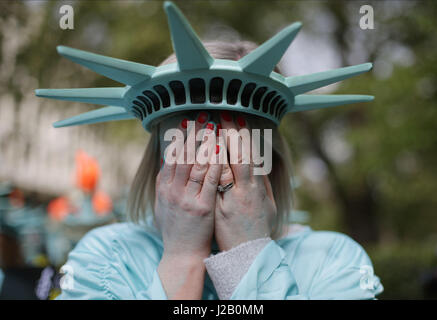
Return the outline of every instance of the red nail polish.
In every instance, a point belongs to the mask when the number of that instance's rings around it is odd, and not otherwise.
[[[197,121],[202,124],[206,122],[208,118],[208,114],[205,112],[200,112],[198,116]]]
[[[217,124],[217,130],[216,135],[219,136],[220,135],[220,131],[222,128],[223,127],[219,124]]]
[[[214,130],[214,124],[212,123],[208,123],[206,126],[207,129],[210,130]]]
[[[216,145],[216,153],[217,155],[220,151],[220,146],[218,145]]]
[[[187,127],[188,119],[184,118],[181,123],[181,127],[184,129],[188,128]]]
[[[230,112],[228,111],[222,111],[221,114],[222,118],[226,121],[231,121],[232,118]]]
[[[239,116],[240,117],[236,117],[238,118],[236,119],[239,126],[241,127],[245,127],[246,123],[245,119],[243,117]]]

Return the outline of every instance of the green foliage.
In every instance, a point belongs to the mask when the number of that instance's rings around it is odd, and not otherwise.
[[[371,256],[376,276],[379,276],[384,287],[384,292],[378,296],[378,299],[417,299],[430,298],[424,294],[424,286],[428,274],[435,270],[437,259],[435,242],[431,243],[417,243],[405,242],[401,244],[379,246],[368,250],[368,254]]]

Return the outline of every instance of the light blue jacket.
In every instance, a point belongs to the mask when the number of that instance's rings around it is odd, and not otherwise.
[[[314,231],[307,227],[299,232],[278,240],[272,240],[260,251],[232,294],[231,299],[373,299],[384,290],[378,277],[374,275],[371,261],[362,247],[350,238],[342,234],[334,232]],[[57,299],[167,299],[157,269],[163,250],[162,240],[159,233],[153,226],[149,219],[147,224],[141,226],[128,223],[120,223],[94,229],[81,240],[70,254],[65,269],[68,273],[64,276],[62,293]],[[206,275],[202,299],[219,299],[210,278]]]

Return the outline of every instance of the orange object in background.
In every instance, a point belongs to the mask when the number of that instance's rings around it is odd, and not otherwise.
[[[101,216],[105,215],[111,212],[112,210],[112,201],[110,197],[105,193],[101,191],[97,191],[93,196],[92,198],[92,202],[93,208],[96,213]]]
[[[98,181],[100,176],[100,168],[96,159],[90,156],[84,150],[78,150],[76,153],[76,172],[75,170],[76,186],[84,193],[89,195],[85,198],[79,197],[80,199],[75,198],[74,195],[59,197],[51,201],[48,206],[47,210],[51,219],[58,221],[62,221],[70,214],[76,213],[81,204],[76,202],[88,201],[88,196],[91,196],[91,202],[94,213],[99,216],[104,216],[111,213],[113,206],[112,199],[105,193],[103,191],[97,190]]]
[[[48,205],[47,211],[48,211],[50,218],[56,221],[61,221],[65,219],[66,217],[70,212],[71,207],[69,201],[66,197],[60,197],[51,201]]]
[[[76,185],[84,192],[88,193],[94,191],[97,185],[99,179],[100,173],[100,169],[97,161],[82,150],[78,150],[76,154]]]

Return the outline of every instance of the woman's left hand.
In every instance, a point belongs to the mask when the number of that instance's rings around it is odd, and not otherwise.
[[[242,116],[238,116],[235,124],[229,111],[221,113],[221,123],[223,130],[222,139],[219,135],[219,141],[225,142],[225,146],[220,145],[221,159],[227,160],[227,152],[231,153],[231,158],[236,156],[240,159],[239,163],[234,164],[227,161],[223,164],[220,185],[224,186],[230,182],[234,183],[233,187],[229,190],[225,192],[217,192],[215,215],[215,237],[218,245],[221,251],[226,251],[244,242],[270,236],[272,231],[273,222],[277,211],[270,182],[267,175],[253,175],[253,165],[250,152],[250,139],[242,139],[240,129],[248,128],[246,122]],[[241,154],[232,154],[238,152],[238,148],[230,148],[230,143],[231,139],[239,139],[243,145]]]

